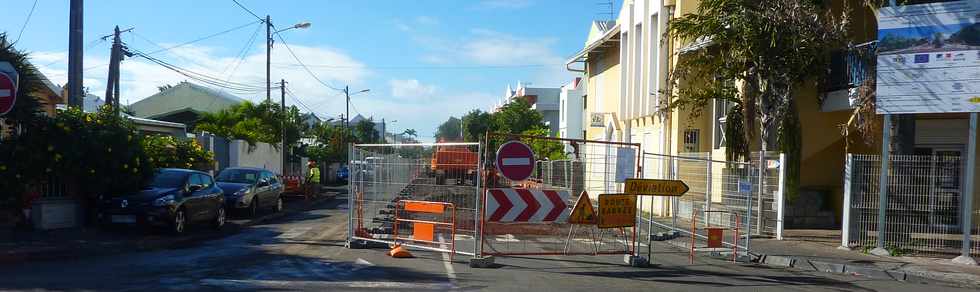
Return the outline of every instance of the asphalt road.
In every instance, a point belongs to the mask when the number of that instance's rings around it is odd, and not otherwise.
[[[805,272],[738,264],[701,257],[693,265],[688,263],[687,252],[666,246],[655,246],[654,267],[635,268],[624,265],[620,256],[533,257],[497,258],[498,267],[487,269],[469,268],[466,256],[457,256],[451,264],[445,254],[413,250],[416,259],[396,259],[385,256],[385,250],[368,249],[354,250],[345,248],[346,216],[346,197],[340,196],[317,209],[248,228],[235,235],[178,249],[122,254],[105,257],[35,263],[0,267],[0,290],[96,290],[129,291],[205,290],[224,291],[275,290],[343,291],[360,290],[413,290],[566,291],[917,291],[957,291],[957,289],[932,283],[912,283],[812,272]]]

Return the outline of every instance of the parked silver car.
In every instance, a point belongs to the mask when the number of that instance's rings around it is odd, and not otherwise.
[[[230,210],[244,210],[249,216],[254,217],[263,209],[270,209],[276,212],[283,210],[283,197],[284,185],[278,177],[268,170],[257,168],[235,167],[222,170],[215,179],[218,185],[224,192],[226,207]]]

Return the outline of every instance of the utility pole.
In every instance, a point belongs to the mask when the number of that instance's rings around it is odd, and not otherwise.
[[[265,21],[267,32],[267,51],[266,70],[267,92],[267,102],[271,102],[271,51],[273,46],[272,29],[271,17],[268,14]]]
[[[283,78],[281,81],[281,133],[282,137],[281,141],[282,159],[282,171],[284,175],[285,173],[287,162],[286,136],[286,131],[287,117],[285,101],[286,91],[286,82]]]
[[[121,106],[120,101],[120,65],[124,58],[128,54],[122,44],[120,36],[122,32],[127,32],[132,30],[132,28],[121,31],[118,26],[115,26],[113,35],[113,42],[110,55],[110,59],[105,97],[106,99],[106,104],[112,108],[117,116],[119,115]],[[106,35],[103,39],[108,37]]]
[[[68,107],[81,108],[83,103],[83,68],[83,0],[70,0],[69,40],[68,89]]]
[[[350,99],[349,86],[345,86],[344,91],[346,99],[346,103],[345,124],[345,144],[349,144],[351,142],[346,140],[349,138],[347,138],[350,132],[350,113],[349,115],[350,107]]]
[[[386,119],[382,118],[382,127],[381,136],[382,144],[386,143],[386,135],[385,137],[386,131],[386,125],[385,120]]]
[[[112,48],[111,46],[110,60],[108,72],[106,91],[105,96],[106,104],[110,106],[118,116],[119,110],[119,104],[118,100],[119,96],[118,86],[119,74],[119,64],[121,60],[121,53],[120,55],[121,48],[120,31],[118,26],[115,26],[114,30]]]

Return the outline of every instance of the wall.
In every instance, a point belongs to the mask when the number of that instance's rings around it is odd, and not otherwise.
[[[607,113],[616,111],[619,107],[620,85],[621,74],[620,71],[619,47],[618,43],[609,47],[595,58],[590,58],[587,64],[587,69],[588,83],[587,88],[588,92],[585,119],[585,125],[587,129],[586,138],[590,140],[605,140],[605,127],[590,127],[590,113]],[[612,115],[605,115],[606,124],[615,123]],[[615,127],[621,129],[621,125]]]
[[[576,84],[573,80],[573,82],[562,87],[559,104],[560,106],[559,133],[564,133],[560,136],[563,138],[569,138],[578,139],[582,138],[583,124],[583,117],[584,109],[582,96],[585,92],[581,88],[586,84]],[[573,85],[579,85],[574,88]]]
[[[250,149],[248,143],[243,140],[232,140],[229,144],[229,167],[253,167],[264,168],[280,175],[282,168],[281,166],[282,156],[280,151],[269,144],[259,142],[255,144],[254,148]]]

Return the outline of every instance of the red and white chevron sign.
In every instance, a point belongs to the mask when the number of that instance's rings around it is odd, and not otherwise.
[[[566,222],[569,213],[567,202],[569,195],[568,191],[510,188],[488,189],[485,217],[488,222],[527,222],[531,223],[550,222]]]

